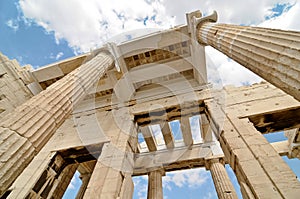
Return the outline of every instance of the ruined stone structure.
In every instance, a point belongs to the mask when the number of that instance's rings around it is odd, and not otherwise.
[[[219,198],[238,198],[223,165],[229,164],[236,176],[244,198],[300,198],[300,184],[295,175],[281,157],[286,155],[290,158],[300,158],[299,132],[300,122],[300,32],[295,32],[262,28],[237,26],[216,23],[216,13],[203,18],[198,10],[187,15],[187,25],[180,26],[167,30],[146,35],[117,45],[110,43],[95,51],[52,64],[33,71],[28,66],[20,68],[17,63],[1,55],[0,70],[1,93],[0,98],[0,198],[61,198],[76,170],[80,173],[82,184],[76,198],[106,198],[132,198],[134,187],[131,176],[148,175],[148,199],[163,199],[162,178],[166,172],[185,169],[203,167],[210,171]],[[208,83],[205,56],[204,45],[209,45],[224,53],[269,82],[240,87],[227,86],[222,89],[215,89]],[[289,140],[270,144],[262,134],[285,131]],[[192,131],[190,119],[197,117],[199,125],[198,132],[201,139],[197,141]],[[176,136],[169,123],[176,122],[180,125],[181,137]],[[161,132],[163,139],[156,139]]]

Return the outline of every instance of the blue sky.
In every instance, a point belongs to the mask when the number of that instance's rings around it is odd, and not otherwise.
[[[0,37],[2,38],[0,41],[0,52],[12,59],[17,59],[22,65],[27,64],[31,64],[34,68],[48,64],[56,61],[62,59],[69,57],[74,56],[73,50],[68,46],[68,42],[62,39],[58,45],[56,42],[53,33],[45,31],[43,28],[34,23],[27,22],[27,24],[23,19],[24,17],[18,5],[17,6],[18,1],[4,0],[0,0]]]
[[[127,39],[135,36],[131,30],[145,28],[166,28],[185,23],[185,13],[200,9],[205,14],[217,9],[220,22],[296,30],[300,30],[300,6],[298,1],[292,0],[255,0],[249,1],[225,0],[220,2],[210,1],[190,0],[189,2],[178,0],[135,0],[127,1],[113,0],[89,1],[71,0],[67,1],[53,0],[0,0],[0,52],[12,59],[17,59],[21,65],[30,64],[35,68],[85,52],[100,46],[108,39],[122,32]],[[202,169],[196,169],[184,173],[180,172],[169,173],[164,178],[164,192],[165,198],[198,198],[203,192],[207,191],[208,195],[202,198],[217,198],[208,172]],[[223,55],[208,47],[207,54],[210,81],[219,83],[223,85],[231,84],[238,85],[250,84],[261,80],[259,78]],[[134,178],[137,187],[134,198],[141,198],[145,195],[146,177]],[[73,180],[72,186],[64,198],[74,198],[75,189],[78,185],[79,180]],[[299,177],[300,172],[297,166],[299,160],[289,160],[285,159]],[[272,141],[283,139],[282,133],[266,138]],[[226,168],[234,181],[234,176],[230,168]],[[176,129],[176,123],[172,124]]]

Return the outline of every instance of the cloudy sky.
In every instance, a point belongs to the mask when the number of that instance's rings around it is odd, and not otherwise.
[[[185,13],[200,9],[204,14],[208,14],[215,10],[219,13],[219,22],[295,30],[300,30],[300,3],[296,0],[253,0],[249,1],[231,0],[191,0],[187,1],[179,0],[89,0],[84,1],[80,0],[0,0],[0,51],[11,59],[17,59],[22,65],[30,64],[35,68],[82,53],[87,52],[100,46],[108,40],[119,40],[123,38],[129,39],[136,36],[137,30],[153,29],[166,29],[179,24],[186,24]],[[179,172],[168,174],[164,179],[164,190],[165,198],[182,198],[182,194],[187,198],[196,198],[207,189],[207,195],[203,198],[216,198],[209,176],[210,174],[202,169],[185,172]],[[260,81],[261,79],[218,52],[211,48],[207,48],[207,64],[209,68],[210,81],[216,82],[215,76],[221,75],[223,85],[231,84],[242,85]],[[135,193],[135,198],[143,198],[146,194],[146,178],[135,178],[135,184],[138,189]]]
[[[22,64],[30,64],[35,68],[78,54],[89,51],[100,46],[108,40],[122,34],[123,38],[132,38],[138,31],[132,30],[149,28],[164,29],[186,23],[185,13],[200,9],[205,15],[215,10],[219,13],[219,22],[298,30],[300,29],[299,13],[300,5],[297,0],[257,0],[247,1],[231,0],[213,1],[191,0],[187,1],[179,0],[132,0],[128,1],[116,0],[90,0],[86,1],[76,0],[0,0],[0,9],[0,51],[10,58],[15,58]],[[260,81],[260,79],[213,49],[207,48],[208,59],[207,60],[210,72],[210,81],[216,81],[216,74],[220,74],[223,85],[229,84],[242,85]]]

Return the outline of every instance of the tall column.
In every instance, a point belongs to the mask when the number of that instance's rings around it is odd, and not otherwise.
[[[82,199],[83,197],[89,182],[92,173],[96,163],[96,161],[91,161],[89,162],[81,163],[78,168],[79,174],[80,172],[80,178],[82,183],[78,192],[77,191],[76,199]]]
[[[162,181],[162,177],[164,173],[164,171],[160,170],[154,170],[156,171],[151,171],[148,175],[148,192],[147,199],[163,199],[163,194]]]
[[[103,52],[101,52],[92,59],[70,73],[60,80],[50,86],[45,90],[32,98],[22,105],[17,108],[10,114],[3,118],[0,122],[0,155],[1,159],[0,168],[0,196],[5,192],[17,177],[26,167],[33,158],[47,142],[51,137],[59,126],[63,123],[70,113],[74,104],[75,104],[85,95],[87,91],[105,72],[112,64],[113,60],[111,56]]]
[[[209,167],[214,183],[218,196],[219,199],[236,199],[238,198],[234,188],[228,176],[224,166],[222,163],[220,163],[218,159],[211,159],[213,160],[209,160]]]
[[[125,153],[120,151],[116,147],[111,144],[106,144],[103,148],[103,150],[96,164],[93,172],[85,192],[83,198],[87,199],[92,198],[98,198],[115,199],[123,196],[125,198],[133,193],[133,188],[125,190],[129,193],[124,194],[124,188],[122,191],[122,188],[130,187],[128,183],[129,177],[131,177],[132,172],[132,168],[128,168],[133,166],[133,153]],[[127,141],[123,139],[123,142],[126,143]]]
[[[125,174],[122,186],[120,193],[120,197],[117,199],[132,199],[133,197],[134,188],[134,184],[132,178],[132,176],[128,174]]]
[[[137,148],[136,126],[134,124],[131,119],[126,117],[127,108],[119,108],[114,114],[110,111],[102,111],[97,117],[99,118],[98,122],[106,136],[110,139],[110,143],[104,144],[100,157],[98,159],[92,174],[83,198],[89,199],[90,198],[103,198],[108,199],[125,198],[133,194],[133,190],[130,186],[130,181],[133,170],[133,155]],[[130,193],[124,194],[124,187],[130,187],[126,190]]]
[[[73,164],[67,166],[60,175],[58,179],[56,180],[55,181],[54,185],[51,190],[49,194],[48,193],[47,198],[62,198],[72,179],[78,167],[78,164]]]
[[[267,196],[271,198],[296,198],[300,193],[300,184],[293,172],[262,134],[256,130],[252,123],[246,118],[241,119],[237,117],[237,113],[232,110],[228,113],[225,114],[217,104],[212,101],[207,103],[208,110],[214,121],[218,124],[221,134],[219,139],[226,159],[235,173],[239,182],[241,189],[244,198],[264,198]]]
[[[224,24],[217,24],[206,21],[214,21],[207,16],[204,20],[199,19],[199,20],[196,32],[199,43],[211,46],[218,50],[250,70],[267,81],[291,95],[296,99],[300,101],[300,68],[300,32],[279,30],[274,29]]]
[[[118,198],[119,194],[120,194],[123,180],[123,177],[122,172],[112,167],[105,164],[100,160],[98,160],[95,167],[83,197],[84,199],[95,198],[115,199]]]
[[[88,185],[88,183],[90,179],[91,174],[87,173],[83,175],[80,175],[80,180],[81,178],[82,183],[78,192],[76,196],[76,199],[82,199],[84,195],[86,189]]]

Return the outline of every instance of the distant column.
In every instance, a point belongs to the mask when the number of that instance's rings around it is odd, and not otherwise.
[[[248,26],[241,26],[225,24],[219,24],[208,22],[207,18],[202,21],[200,17],[200,23],[198,24],[196,32],[199,43],[205,45],[210,45],[250,70],[267,81],[291,95],[300,102],[300,72],[299,68],[300,64],[300,32],[279,30],[273,29]]]
[[[156,171],[151,171],[148,175],[148,194],[147,199],[163,199],[163,194],[162,181],[162,177],[164,173],[164,171],[160,170],[154,170]]]
[[[48,193],[47,198],[62,198],[70,183],[78,167],[78,164],[73,164],[67,166],[60,175],[58,179],[56,179],[54,185],[51,190],[49,194]]]
[[[92,59],[70,73],[60,80],[50,86],[45,90],[33,97],[25,103],[17,108],[10,114],[3,118],[0,122],[0,155],[1,159],[0,166],[0,197],[9,187],[26,167],[33,158],[35,154],[37,154],[52,136],[56,130],[65,120],[69,115],[73,107],[86,93],[89,88],[98,80],[113,63],[113,58],[109,55],[103,52],[101,52]]]
[[[209,160],[210,170],[218,196],[219,199],[236,199],[238,198],[234,188],[229,178],[225,169],[224,165],[220,163],[218,159],[212,159],[214,160]]]
[[[86,189],[88,185],[89,179],[90,181],[91,174],[87,173],[83,175],[80,175],[80,180],[81,178],[82,183],[78,192],[76,196],[76,199],[82,199],[84,195]]]

